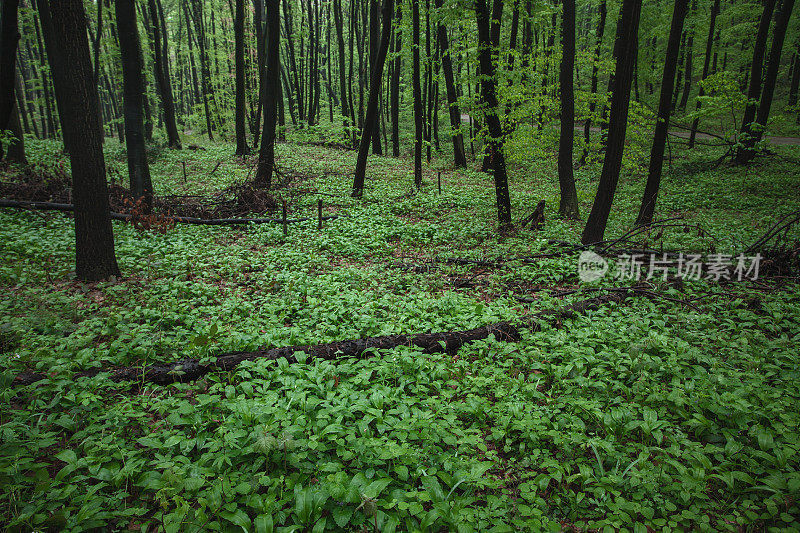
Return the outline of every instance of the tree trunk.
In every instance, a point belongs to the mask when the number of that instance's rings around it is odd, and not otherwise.
[[[18,26],[18,8],[19,0],[4,0],[2,6],[0,14],[0,131],[11,129],[12,114],[17,115],[16,120],[19,121],[18,114],[11,112],[15,111],[15,95],[16,59],[17,47],[20,37]],[[0,160],[4,157],[3,147],[0,143]]]
[[[562,47],[563,51],[560,69],[561,109],[560,140],[559,144],[558,167],[560,194],[559,214],[564,218],[579,219],[579,210],[577,194],[573,172],[574,110],[575,109],[573,73],[575,65],[575,0],[563,0]]]
[[[627,125],[627,121],[631,87],[638,39],[638,31],[641,8],[641,0],[623,0],[614,50],[616,64],[605,158],[594,203],[582,236],[582,244],[589,244],[602,240],[616,189],[622,162]]]
[[[493,10],[491,16],[486,0],[475,0],[475,7],[478,32],[478,49],[481,77],[481,95],[482,103],[486,109],[486,120],[490,137],[488,144],[493,169],[499,222],[501,229],[511,227],[511,220],[510,199],[504,154],[504,146],[503,131],[498,114],[499,108],[496,92],[496,81],[495,70],[492,58],[492,50],[497,48],[499,44],[499,26],[502,19],[503,0],[494,0]]]
[[[600,56],[603,38],[606,24],[607,10],[607,5],[606,0],[602,0],[599,7],[599,18],[596,33],[596,42],[593,57],[593,61],[591,83],[591,93],[589,105],[589,113],[584,126],[584,140],[585,144],[580,163],[581,165],[585,164],[588,153],[588,147],[591,140],[591,135],[592,117],[596,109],[597,103],[598,76]]]
[[[788,98],[788,105],[792,107],[796,106],[798,99],[798,90],[800,87],[800,50],[795,53],[795,67],[791,77],[790,88]]]
[[[780,66],[780,59],[787,29],[792,12],[795,0],[782,0],[776,19],[776,23],[773,34],[772,46],[770,50],[766,74],[763,88],[755,122],[757,126],[748,125],[748,135],[745,135],[741,145],[736,155],[737,162],[741,164],[751,161],[755,156],[755,145],[762,137],[764,129],[767,126],[778,73]]]
[[[689,32],[687,42],[683,92],[679,107],[682,112],[685,112],[691,90],[691,85],[693,74],[693,63],[694,35],[695,33],[693,24]],[[696,0],[693,0],[691,9],[693,16],[696,12]]]
[[[266,0],[267,39],[266,50],[266,69],[264,97],[264,126],[255,178],[255,184],[266,189],[271,188],[273,171],[275,166],[274,155],[274,148],[276,133],[278,99],[280,76],[279,40],[280,36],[279,11],[279,0]]]
[[[655,128],[654,139],[651,149],[649,169],[644,195],[636,221],[636,225],[644,225],[652,223],[659,188],[670,115],[672,98],[680,44],[680,39],[686,15],[689,0],[675,0],[674,8],[662,78],[658,114]]]
[[[463,135],[460,131],[461,127],[461,113],[459,109],[450,53],[446,26],[440,23],[438,25],[438,37],[441,54],[442,67],[445,80],[445,85],[448,103],[448,109],[450,121],[454,155],[454,162],[456,167],[462,168],[466,167],[466,158],[464,147]],[[443,4],[443,0],[435,0],[435,6],[438,10],[442,10]]]
[[[345,139],[350,139],[349,129],[350,127],[348,121],[350,114],[348,108],[348,95],[347,88],[348,82],[346,74],[345,48],[343,22],[342,0],[333,0],[333,13],[336,35],[339,58],[338,62],[340,94],[344,135]]]
[[[364,125],[362,130],[352,192],[352,197],[361,197],[363,193],[367,158],[374,129],[378,126],[378,106],[384,65],[389,46],[391,31],[391,23],[393,11],[393,0],[384,0],[382,8],[382,30],[379,45],[375,55],[374,60],[371,64],[371,75],[369,96]]]
[[[168,63],[166,45],[166,32],[162,32],[160,9],[160,0],[148,0],[152,28],[154,52],[154,68],[157,88],[161,99],[165,125],[168,139],[168,147],[175,149],[181,149],[181,143],[175,117],[175,109]],[[162,34],[164,42],[162,47]]]
[[[400,80],[401,66],[402,60],[401,56],[402,44],[402,30],[400,24],[402,17],[402,2],[397,4],[396,19],[395,42],[394,51],[396,55],[393,68],[391,84],[391,102],[390,109],[392,120],[392,153],[394,157],[399,157],[400,153],[399,132],[399,112]]]
[[[420,80],[420,23],[419,0],[412,0],[412,14],[413,66],[412,80],[414,105],[415,136],[414,151],[414,182],[417,189],[421,189],[422,179],[422,171],[421,162],[422,152],[424,119],[422,101],[422,92]]]
[[[236,155],[243,156],[249,154],[249,148],[247,144],[245,129],[245,67],[244,44],[244,0],[235,0],[234,36],[235,44],[235,118]]]
[[[213,134],[212,117],[209,104],[209,98],[213,97],[213,93],[210,82],[210,76],[209,61],[206,48],[206,38],[203,20],[203,5],[202,0],[191,0],[193,9],[191,11],[194,20],[195,30],[195,35],[197,42],[199,54],[200,70],[200,79],[207,131],[209,140],[213,141]]]
[[[50,52],[57,97],[62,100],[60,104],[64,142],[70,156],[75,210],[76,274],[79,279],[90,281],[103,279],[120,274],[115,255],[101,138],[98,92],[94,83],[86,31],[86,18],[82,0],[54,0],[50,6],[45,0],[38,0],[43,25],[48,26],[52,48]]]
[[[709,74],[710,64],[714,39],[716,18],[720,11],[720,0],[712,0],[713,2],[709,24],[709,32],[707,38],[703,69],[701,78],[701,83],[698,98],[696,105],[696,111],[700,111],[702,103],[700,99],[705,93],[702,85],[702,81],[706,79]],[[688,147],[692,149],[695,144],[697,130],[699,123],[699,117],[696,117],[693,121],[691,129]]]

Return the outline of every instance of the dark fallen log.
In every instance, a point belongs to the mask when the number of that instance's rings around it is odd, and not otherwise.
[[[251,351],[240,351],[221,354],[210,363],[204,364],[196,359],[187,359],[159,365],[135,366],[116,369],[102,369],[83,376],[108,372],[111,380],[115,382],[130,381],[136,383],[151,383],[162,385],[178,382],[189,382],[199,378],[212,371],[229,371],[244,361],[285,359],[290,363],[297,363],[296,353],[304,353],[308,359],[320,359],[331,360],[347,357],[369,357],[373,350],[392,349],[401,346],[415,346],[427,354],[438,353],[454,354],[465,344],[487,338],[491,335],[502,341],[515,342],[521,339],[520,330],[539,331],[543,321],[557,325],[564,319],[598,308],[609,303],[620,302],[636,292],[626,292],[613,292],[556,309],[543,311],[523,318],[516,323],[500,322],[469,330],[409,335],[392,335],[343,341],[314,345],[291,346]],[[15,377],[14,384],[18,386],[28,385],[46,378],[45,374],[25,372]]]
[[[164,215],[162,220],[177,223],[200,225],[240,225],[252,223],[257,224],[271,223],[280,224],[284,222],[282,218],[237,218],[207,219],[192,217],[185,217]],[[0,199],[0,207],[69,212],[74,211],[74,204],[69,204],[33,201],[23,201]],[[110,217],[114,220],[128,221],[135,218],[132,214],[111,212]],[[311,220],[318,220],[314,217],[302,217],[293,219],[287,219],[285,223],[296,223]],[[342,215],[331,215],[322,217],[322,221],[333,220],[342,217]]]

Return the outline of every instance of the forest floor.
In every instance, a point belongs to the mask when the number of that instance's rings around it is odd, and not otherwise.
[[[578,251],[557,241],[578,242],[583,222],[557,219],[558,192],[555,154],[515,147],[510,167],[513,219],[520,220],[545,199],[545,226],[498,235],[491,175],[454,169],[440,158],[425,167],[423,189],[415,193],[410,159],[370,156],[365,198],[349,198],[355,152],[323,147],[311,134],[275,148],[284,186],[272,193],[275,207],[286,199],[290,217],[312,217],[283,231],[280,224],[215,227],[180,225],[149,231],[113,222],[122,278],[89,284],[74,281],[74,234],[70,214],[0,209],[0,444],[0,524],[11,530],[300,531],[347,530],[411,531],[666,530],[800,530],[800,303],[796,253],[780,265],[764,260],[759,280],[678,280],[644,279],[648,293],[522,330],[518,342],[488,336],[451,353],[427,353],[412,345],[333,360],[304,357],[249,361],[184,384],[110,381],[107,370],[187,359],[208,363],[221,353],[403,334],[461,330],[522,319],[637,282],[608,276],[587,284],[578,277]],[[659,201],[659,217],[676,223],[615,247],[649,246],[681,253],[740,255],[782,216],[800,210],[800,148],[777,145],[748,168],[718,163],[718,149],[672,150]],[[195,142],[202,149],[150,153],[157,195],[213,195],[251,176],[254,158],[234,158],[232,144]],[[642,191],[644,147],[626,163],[606,235],[613,241],[632,229]],[[43,174],[68,164],[56,144],[30,141],[29,158]],[[581,212],[585,218],[596,190],[599,162],[576,170]],[[109,174],[118,180],[127,174],[123,149],[111,139],[105,144]],[[13,381],[22,371],[42,372],[47,378],[23,387]],[[327,215],[346,215],[316,227],[317,200]],[[787,230],[783,246],[796,252],[798,228]]]

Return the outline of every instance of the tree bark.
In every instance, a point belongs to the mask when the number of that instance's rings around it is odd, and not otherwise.
[[[234,36],[235,56],[235,119],[236,155],[243,156],[249,154],[245,130],[245,67],[244,44],[244,0],[235,0]]]
[[[395,27],[395,44],[394,51],[396,55],[393,68],[392,75],[390,96],[391,100],[390,110],[392,119],[392,156],[399,157],[400,153],[399,130],[400,81],[401,68],[402,64],[401,52],[402,48],[402,31],[400,24],[402,17],[402,3],[400,2],[397,6]]]
[[[273,174],[275,165],[274,148],[276,133],[278,99],[280,76],[279,40],[280,36],[279,13],[279,0],[266,0],[267,39],[266,50],[266,69],[264,97],[264,126],[255,178],[255,183],[266,189],[271,188]]]
[[[589,244],[602,240],[616,189],[622,162],[627,125],[627,120],[631,88],[638,37],[638,31],[641,8],[641,0],[623,0],[614,50],[616,64],[605,158],[594,203],[582,235],[582,244]]]
[[[497,48],[499,44],[499,26],[502,19],[503,0],[494,0],[493,10],[490,14],[486,0],[475,0],[475,7],[478,32],[478,39],[479,47],[478,51],[481,76],[481,95],[482,103],[486,109],[486,120],[490,137],[488,144],[491,161],[494,172],[494,179],[499,223],[502,230],[511,226],[511,220],[510,197],[505,164],[503,131],[499,116],[499,106],[496,93],[496,78],[492,55],[492,50]]]
[[[75,208],[76,274],[79,279],[90,281],[103,279],[120,274],[115,255],[101,138],[98,92],[94,83],[86,31],[86,18],[82,0],[54,0],[51,5],[45,0],[39,0],[39,8],[43,21],[51,32],[50,53],[57,97],[61,99],[63,140],[70,155]]]
[[[641,225],[650,224],[652,221],[658,194],[669,122],[680,43],[680,39],[686,15],[689,0],[675,0],[661,84],[661,90],[653,143],[651,149],[648,177],[636,224]]]
[[[352,192],[352,197],[361,197],[363,193],[367,158],[374,129],[378,122],[378,107],[381,83],[383,75],[383,69],[388,51],[391,33],[391,25],[393,10],[393,0],[384,0],[382,8],[382,30],[379,45],[372,63],[369,98],[366,113],[364,126],[362,130]]]
[[[419,0],[412,0],[412,34],[413,70],[412,77],[414,108],[415,133],[414,152],[414,182],[417,189],[421,189],[422,179],[422,168],[421,164],[422,152],[424,119],[422,101],[422,92],[420,78],[420,23]]]
[[[144,68],[138,30],[134,0],[115,0],[116,15],[123,75],[123,98],[127,160],[131,190],[134,196],[142,201],[146,213],[152,206],[152,186],[146,154],[143,105],[144,84],[143,79]]]
[[[701,82],[706,79],[709,74],[710,64],[714,39],[716,19],[720,11],[720,0],[711,0],[713,1],[709,24],[709,32],[707,38],[704,62],[698,98],[696,105],[696,111],[700,111],[702,103],[700,99],[705,93]],[[688,147],[692,149],[695,144],[697,129],[699,125],[699,117],[696,117],[693,121],[691,128]]]
[[[588,153],[588,149],[591,138],[592,117],[595,112],[597,104],[598,77],[600,56],[603,38],[606,24],[607,10],[607,4],[606,0],[602,0],[599,7],[599,17],[596,32],[596,42],[593,57],[593,61],[591,81],[591,94],[589,104],[589,113],[584,126],[584,140],[585,144],[580,162],[581,165],[585,164]]]
[[[450,121],[454,155],[454,162],[456,167],[462,168],[466,167],[466,158],[464,146],[463,135],[460,131],[461,127],[461,112],[458,105],[458,99],[456,91],[448,40],[447,35],[447,29],[444,24],[438,23],[438,30],[439,43],[441,50],[442,67],[444,75]],[[441,10],[443,6],[443,0],[435,0],[435,5],[438,10]]]
[[[755,157],[755,144],[761,140],[765,126],[767,126],[778,73],[780,66],[781,55],[786,33],[791,16],[795,0],[782,0],[776,19],[776,23],[773,33],[773,39],[770,51],[764,84],[756,119],[757,128],[750,128],[750,135],[745,137],[743,144],[739,149],[737,155],[737,163],[747,163]]]
[[[563,0],[562,47],[563,52],[560,70],[561,107],[558,167],[560,194],[559,214],[564,218],[579,219],[579,210],[577,194],[573,172],[574,114],[575,107],[573,73],[575,65],[575,0]]]
[[[174,102],[167,55],[166,31],[162,24],[160,0],[148,0],[152,27],[154,54],[154,67],[156,82],[162,104],[165,128],[167,133],[169,147],[173,149],[181,149],[181,143],[176,122]]]
[[[15,112],[15,90],[17,46],[20,38],[18,27],[18,8],[19,0],[3,0],[0,16],[0,131],[11,129],[12,115],[16,115],[17,123],[19,119]],[[3,147],[0,143],[0,160],[4,157]]]

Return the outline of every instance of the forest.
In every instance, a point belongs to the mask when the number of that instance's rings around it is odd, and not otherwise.
[[[800,531],[800,19],[786,0],[1,0],[0,19],[0,526],[4,531],[487,532]]]

